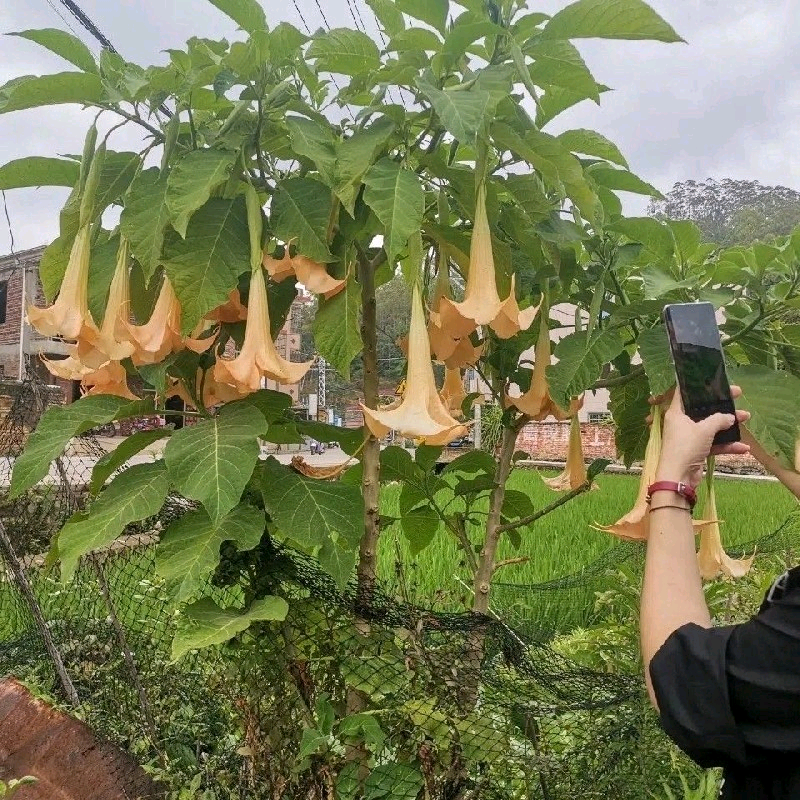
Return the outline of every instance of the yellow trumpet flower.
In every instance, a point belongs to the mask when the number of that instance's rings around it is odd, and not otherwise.
[[[119,362],[109,361],[103,366],[89,373],[83,377],[81,384],[85,395],[114,395],[133,400],[139,399],[130,389],[127,383],[127,375],[125,369]]]
[[[285,254],[280,260],[267,255],[263,256],[262,263],[273,281],[277,283],[293,276],[311,293],[323,295],[327,299],[333,297],[345,288],[347,279],[336,279],[329,274],[325,265],[298,254],[290,258],[287,244]]]
[[[425,323],[423,306],[419,287],[415,287],[412,299],[412,310],[408,341],[408,365],[407,376],[401,399],[390,406],[375,410],[361,404],[366,426],[376,437],[381,438],[393,429],[408,438],[419,439],[430,445],[446,444],[466,433],[468,429],[451,415],[437,392],[430,354],[430,344]]]
[[[181,310],[179,302],[169,279],[165,275],[154,309],[148,322],[142,326],[126,323],[135,347],[131,357],[135,365],[154,364],[161,362],[167,355],[183,349],[183,337],[181,331]]]
[[[214,376],[216,381],[235,387],[241,393],[254,392],[261,388],[261,378],[268,378],[283,384],[294,384],[302,379],[314,361],[298,363],[285,360],[278,354],[271,337],[266,285],[263,269],[259,266],[252,273],[249,293],[248,316],[246,324],[244,341],[239,355],[232,360],[221,358],[215,363]]]
[[[718,519],[713,481],[713,467],[710,467],[707,478],[708,490],[705,512],[708,521],[700,526],[700,544],[697,556],[700,573],[703,579],[712,580],[722,574],[729,577],[738,578],[744,577],[749,571],[754,560],[755,554],[749,558],[739,560],[729,557],[723,548],[720,531],[720,523]]]
[[[547,486],[556,491],[570,491],[578,488],[586,482],[587,472],[582,446],[581,429],[579,420],[576,413],[571,419],[568,452],[564,471],[559,475],[544,481]]]
[[[445,372],[445,377],[443,385],[439,395],[442,401],[453,416],[459,418],[463,417],[462,405],[467,396],[464,386],[463,378],[460,369],[456,368],[448,368]]]
[[[28,322],[41,334],[48,337],[61,337],[66,339],[77,340],[85,329],[97,330],[88,307],[88,278],[90,259],[90,226],[86,224],[80,228],[73,243],[67,267],[55,302],[49,307],[39,308],[29,305],[27,309]]]

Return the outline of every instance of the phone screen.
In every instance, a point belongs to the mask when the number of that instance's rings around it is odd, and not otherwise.
[[[665,307],[664,314],[674,363],[685,411],[690,418],[700,420],[718,412],[734,413],[735,409],[728,382],[718,328],[713,307],[710,303],[672,304]],[[740,437],[737,425],[719,434],[715,440],[718,444],[738,441]]]

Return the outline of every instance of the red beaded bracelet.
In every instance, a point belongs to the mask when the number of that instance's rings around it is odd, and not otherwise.
[[[647,501],[649,503],[654,492],[661,491],[670,491],[678,494],[686,499],[691,509],[696,505],[697,497],[695,490],[687,484],[667,481],[658,481],[648,486]]]

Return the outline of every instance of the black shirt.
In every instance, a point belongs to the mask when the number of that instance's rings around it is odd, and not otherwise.
[[[705,629],[691,623],[680,628],[670,636],[651,661],[650,673],[664,729],[677,745],[702,767],[725,767],[725,778],[721,797],[725,800],[800,800],[800,567],[789,572],[788,590],[775,593],[771,602],[765,601],[757,615],[742,625]]]

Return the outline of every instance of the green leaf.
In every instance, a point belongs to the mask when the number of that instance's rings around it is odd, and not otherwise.
[[[536,115],[536,124],[540,129],[558,116],[564,111],[588,99],[593,99],[593,95],[553,85],[546,87],[544,95],[540,97]],[[596,87],[600,94],[611,90],[610,88],[601,84]]]
[[[99,75],[80,72],[65,72],[44,76],[27,76],[11,80],[0,88],[0,113],[4,113],[49,105],[72,103],[90,105],[99,102],[102,96],[103,90]]]
[[[658,189],[647,183],[637,176],[625,169],[598,166],[593,168],[588,172],[598,184],[612,190],[642,194],[650,197],[661,198],[662,196]]]
[[[78,162],[67,159],[40,157],[35,156],[13,160],[0,167],[0,190],[7,190],[26,187],[57,186],[73,187],[79,179],[80,166]]]
[[[651,393],[656,396],[662,395],[675,385],[676,379],[666,329],[662,324],[658,326],[641,331],[637,340],[639,351],[648,379]]]
[[[75,36],[59,29],[46,28],[44,29],[34,29],[9,33],[9,35],[27,39],[36,43],[58,55],[87,73],[95,73],[99,70],[90,49],[79,39]]]
[[[299,420],[296,425],[300,433],[321,442],[337,442],[347,455],[354,455],[359,451],[364,442],[364,428],[345,428],[309,420]]]
[[[570,152],[599,157],[627,168],[628,164],[618,147],[612,142],[601,134],[595,131],[587,129],[576,129],[563,132],[556,137]]]
[[[236,404],[251,405],[258,409],[270,425],[276,422],[284,421],[287,417],[287,413],[291,407],[292,401],[291,397],[287,393],[268,389],[262,389],[257,392],[251,394]]]
[[[387,52],[396,52],[400,54],[406,54],[413,51],[421,51],[427,60],[429,52],[438,53],[442,46],[442,41],[436,33],[427,28],[411,27],[394,35],[386,48]],[[416,74],[416,68],[413,73]]]
[[[236,159],[236,154],[228,151],[206,149],[191,151],[179,161],[170,172],[167,183],[166,204],[174,229],[185,239],[187,235],[187,226],[192,215],[207,202],[213,190],[225,182]]]
[[[385,157],[373,166],[364,177],[365,186],[364,201],[373,210],[385,229],[384,246],[390,264],[395,264],[398,255],[406,248],[410,236],[420,230],[424,213],[425,199],[424,190],[416,173]]]
[[[539,41],[527,48],[527,53],[536,60],[528,69],[529,75],[533,83],[541,87],[556,86],[579,93],[599,103],[599,86],[577,48],[568,41],[563,40]]]
[[[402,515],[400,521],[403,532],[409,543],[410,555],[414,558],[431,544],[441,524],[441,519],[431,505],[412,510]]]
[[[459,58],[464,55],[470,46],[475,42],[486,37],[499,35],[504,33],[503,29],[488,20],[468,22],[454,25],[447,34],[441,50],[443,55]]]
[[[332,186],[335,180],[336,162],[336,146],[337,142],[329,126],[325,126],[319,121],[297,116],[288,116],[285,120],[294,151],[299,155],[311,159],[325,180]]]
[[[394,0],[365,0],[367,4],[386,33],[390,38],[394,36],[405,28],[405,23],[402,13],[397,7]]]
[[[281,465],[275,459],[271,458],[266,461],[261,477],[261,489],[266,509],[285,537],[308,549],[322,546],[327,539],[343,540],[346,549],[356,549],[362,534],[363,503],[359,487],[333,482],[308,479]]]
[[[431,472],[437,463],[443,451],[443,447],[424,445],[416,448],[415,455],[415,463],[419,465],[425,472]]]
[[[78,514],[68,521],[58,534],[57,549],[61,564],[61,577],[63,582],[70,582],[81,556],[109,545],[122,533],[127,525],[155,515],[159,512],[166,498],[169,484],[163,462],[156,463],[135,465],[119,474],[91,506],[88,513]]]
[[[535,511],[530,495],[528,493],[512,489],[507,489],[504,496],[502,511],[502,516],[504,520],[509,522],[527,517],[533,515]]]
[[[266,420],[256,408],[243,403],[232,403],[223,407],[217,416],[174,432],[164,451],[164,459],[174,486],[184,497],[201,502],[215,525],[238,503],[251,475],[260,451],[257,437],[267,430]]]
[[[364,800],[416,800],[424,785],[423,777],[418,770],[406,764],[394,763],[386,763],[375,767],[368,776],[364,784]]]
[[[556,403],[563,408],[568,408],[571,398],[578,396],[593,385],[599,378],[603,368],[620,354],[624,347],[624,343],[618,331],[612,329],[598,332],[590,336],[588,331],[580,331],[569,335],[560,340],[554,351],[557,362],[547,367],[547,378],[551,394]]]
[[[316,349],[346,380],[350,380],[350,367],[353,360],[362,350],[362,342],[360,334],[360,319],[361,301],[360,288],[354,279],[349,278],[345,290],[328,299],[320,298],[319,307],[313,321],[313,336]]]
[[[293,177],[281,182],[273,199],[272,222],[274,235],[286,242],[295,240],[298,252],[313,260],[320,262],[328,262],[334,260],[328,246],[328,228],[332,206],[331,191],[318,181],[305,177]]]
[[[230,200],[211,199],[193,215],[187,230],[187,236],[185,240],[175,233],[168,233],[165,240],[163,266],[182,305],[182,326],[185,333],[192,331],[205,314],[226,301],[230,293],[237,285],[240,274],[249,270],[250,244],[244,200],[241,196]]]
[[[156,573],[166,580],[167,590],[175,603],[183,603],[195,597],[204,588],[220,561],[220,548],[225,541],[233,542],[239,551],[251,550],[258,545],[264,532],[266,524],[264,511],[242,503],[215,524],[203,509],[188,512],[170,524],[161,535],[156,554]]]
[[[382,449],[380,456],[380,482],[420,483],[423,476],[421,469],[412,459],[410,453],[404,448],[397,446],[392,446]]]
[[[587,481],[591,483],[594,482],[595,478],[602,474],[611,463],[611,460],[603,458],[598,458],[591,462],[587,469]]]
[[[745,365],[729,370],[731,382],[742,387],[742,397],[736,401],[737,407],[749,411],[752,415],[746,426],[768,454],[776,458],[785,466],[793,469],[797,469],[797,444],[800,437],[800,417],[797,412],[798,398],[800,394],[800,379],[785,371],[777,371],[758,365]]]
[[[466,144],[474,144],[485,129],[498,103],[498,97],[487,91],[473,89],[465,90],[441,90],[418,78],[417,86],[429,100],[434,110],[444,126],[457,140]]]
[[[249,33],[268,29],[266,17],[263,9],[258,0],[208,0],[214,6],[233,20],[240,28]]]
[[[690,220],[666,220],[666,223],[672,231],[678,252],[684,261],[688,261],[698,250],[702,242],[702,231],[695,223]]]
[[[70,439],[97,426],[119,419],[147,414],[152,408],[152,402],[136,401],[109,395],[85,396],[71,405],[52,407],[46,410],[35,429],[29,436],[24,452],[15,460],[9,492],[9,499],[13,499],[38,483],[48,472],[51,462],[63,452]]]
[[[148,282],[160,265],[165,233],[171,216],[166,204],[167,180],[157,167],[153,167],[139,173],[131,185],[120,219],[121,232],[128,240],[132,254],[139,263]]]
[[[359,556],[358,549],[344,546],[338,541],[335,542],[332,538],[327,538],[319,549],[316,556],[320,567],[332,577],[339,588],[343,591],[352,576]]]
[[[99,459],[92,470],[92,475],[89,487],[90,493],[95,496],[101,491],[106,482],[111,476],[134,456],[153,443],[170,435],[171,431],[165,427],[151,430],[138,431],[124,439],[112,450]]]
[[[60,288],[68,263],[75,236],[69,237],[60,236],[45,248],[40,259],[38,272],[46,302],[52,303]]]
[[[91,219],[97,219],[109,205],[119,201],[128,189],[141,163],[140,157],[137,153],[108,151],[104,158],[90,214]]]
[[[202,599],[185,607],[179,620],[172,646],[172,658],[175,662],[190,651],[224,643],[245,630],[254,622],[267,621],[283,621],[288,613],[288,603],[281,597],[267,596],[254,601],[248,610],[224,609],[208,598]]]
[[[395,6],[402,12],[415,19],[425,22],[443,34],[446,32],[446,25],[449,6],[448,0],[395,0]]]
[[[632,241],[641,243],[654,254],[669,260],[674,254],[674,239],[670,230],[666,225],[650,217],[632,217],[618,220],[607,226],[608,230],[622,233]]]
[[[547,39],[600,38],[631,40],[654,40],[671,43],[684,41],[664,19],[642,0],[579,0],[556,13],[546,25],[541,35]]]
[[[306,59],[316,59],[316,66],[318,71],[354,76],[378,70],[381,65],[378,47],[367,34],[347,28],[335,28],[315,37],[305,54]]]
[[[446,475],[459,472],[467,474],[482,473],[494,476],[496,471],[497,464],[495,458],[488,452],[481,450],[472,450],[459,456],[444,467],[442,474]]]
[[[649,401],[650,391],[647,377],[643,374],[619,386],[611,387],[609,409],[616,426],[615,435],[617,451],[628,468],[635,461],[643,459],[649,435],[646,418],[650,411]]]

